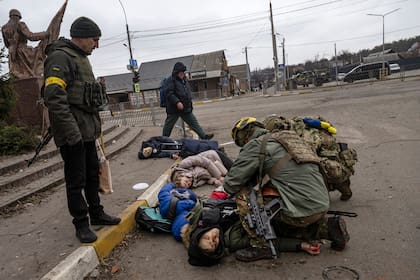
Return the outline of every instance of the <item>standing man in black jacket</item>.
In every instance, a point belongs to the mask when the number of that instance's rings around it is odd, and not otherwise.
[[[88,57],[94,49],[99,47],[99,39],[101,31],[94,21],[85,17],[80,17],[73,22],[70,30],[71,40],[61,38],[48,46],[46,50],[47,58],[44,64],[44,74],[45,82],[44,99],[48,108],[51,125],[51,130],[64,162],[64,172],[66,184],[67,200],[69,211],[73,218],[73,223],[76,229],[76,236],[83,243],[90,243],[96,241],[97,235],[89,228],[89,217],[91,225],[116,225],[120,223],[121,219],[105,213],[101,204],[99,194],[99,165],[95,141],[101,133],[101,123],[98,111],[104,99],[105,91],[102,85],[96,81]]]
[[[166,109],[167,117],[163,129],[163,136],[167,136],[169,137],[175,124],[180,116],[198,135],[202,139],[207,140],[213,138],[214,134],[206,134],[198,122],[198,121],[192,112],[193,109],[191,91],[188,82],[185,77],[186,66],[182,62],[177,62],[174,66],[171,78],[166,83],[165,87]]]

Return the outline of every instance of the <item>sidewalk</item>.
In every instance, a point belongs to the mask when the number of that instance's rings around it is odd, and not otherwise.
[[[60,185],[36,196],[37,197],[23,205],[23,213],[15,213],[12,217],[0,219],[0,233],[1,241],[0,252],[2,259],[0,270],[0,279],[39,279],[64,260],[83,255],[73,264],[66,263],[59,268],[60,273],[48,274],[47,279],[83,279],[82,273],[87,273],[95,267],[99,261],[98,256],[102,259],[120,241],[126,232],[130,230],[134,222],[130,217],[133,210],[140,203],[152,203],[147,196],[155,187],[151,184],[173,164],[173,160],[169,159],[149,160],[138,160],[137,155],[142,141],[161,133],[161,127],[148,127],[143,129],[143,133],[128,147],[120,154],[110,160],[114,185],[114,193],[110,195],[102,195],[101,199],[107,213],[121,216],[123,220],[120,226],[108,227],[92,227],[98,234],[98,240],[91,246],[82,246],[75,236],[75,232],[68,212],[64,185]],[[135,183],[144,182],[151,185],[144,195],[145,201],[135,201],[142,193],[131,188]],[[76,270],[73,265],[78,265]],[[24,155],[25,159],[29,155]]]

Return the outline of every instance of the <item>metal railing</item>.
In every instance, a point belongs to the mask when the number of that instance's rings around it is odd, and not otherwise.
[[[116,104],[109,104],[107,110],[99,112],[103,124],[111,125],[130,126],[144,126],[142,127],[158,126],[163,127],[166,117],[166,113],[165,108],[161,108],[156,101],[150,98],[148,104],[132,102],[123,102]],[[183,120],[179,118],[172,132],[172,136],[179,138],[186,138],[188,135]]]
[[[166,117],[166,113],[164,108],[160,108],[155,102],[148,103],[149,107],[140,104],[136,104],[131,102],[122,102],[117,104],[109,104],[107,110],[100,112],[100,116],[103,123],[108,123],[117,125],[132,126],[138,125],[143,126],[163,126],[164,121]]]

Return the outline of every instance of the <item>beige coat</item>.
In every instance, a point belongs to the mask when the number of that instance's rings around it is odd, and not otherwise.
[[[172,171],[171,178],[173,180],[178,172],[188,170],[192,172],[193,176],[193,183],[192,188],[194,188],[207,184],[213,185],[217,179],[220,179],[226,175],[227,171],[222,162],[216,151],[212,150],[208,150],[193,156],[190,156],[182,160],[178,165],[174,167]]]

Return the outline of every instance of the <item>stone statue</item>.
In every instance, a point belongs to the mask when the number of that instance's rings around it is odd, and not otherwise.
[[[66,0],[49,24],[47,31],[34,33],[30,31],[26,24],[21,19],[22,17],[20,12],[16,9],[11,9],[9,13],[9,21],[1,28],[4,44],[8,49],[9,73],[17,79],[24,79],[34,77],[41,77],[43,73],[43,64],[45,57],[44,51],[47,45],[58,38],[62,20],[67,4],[67,0]],[[37,47],[27,46],[27,40],[32,41],[40,41]]]

